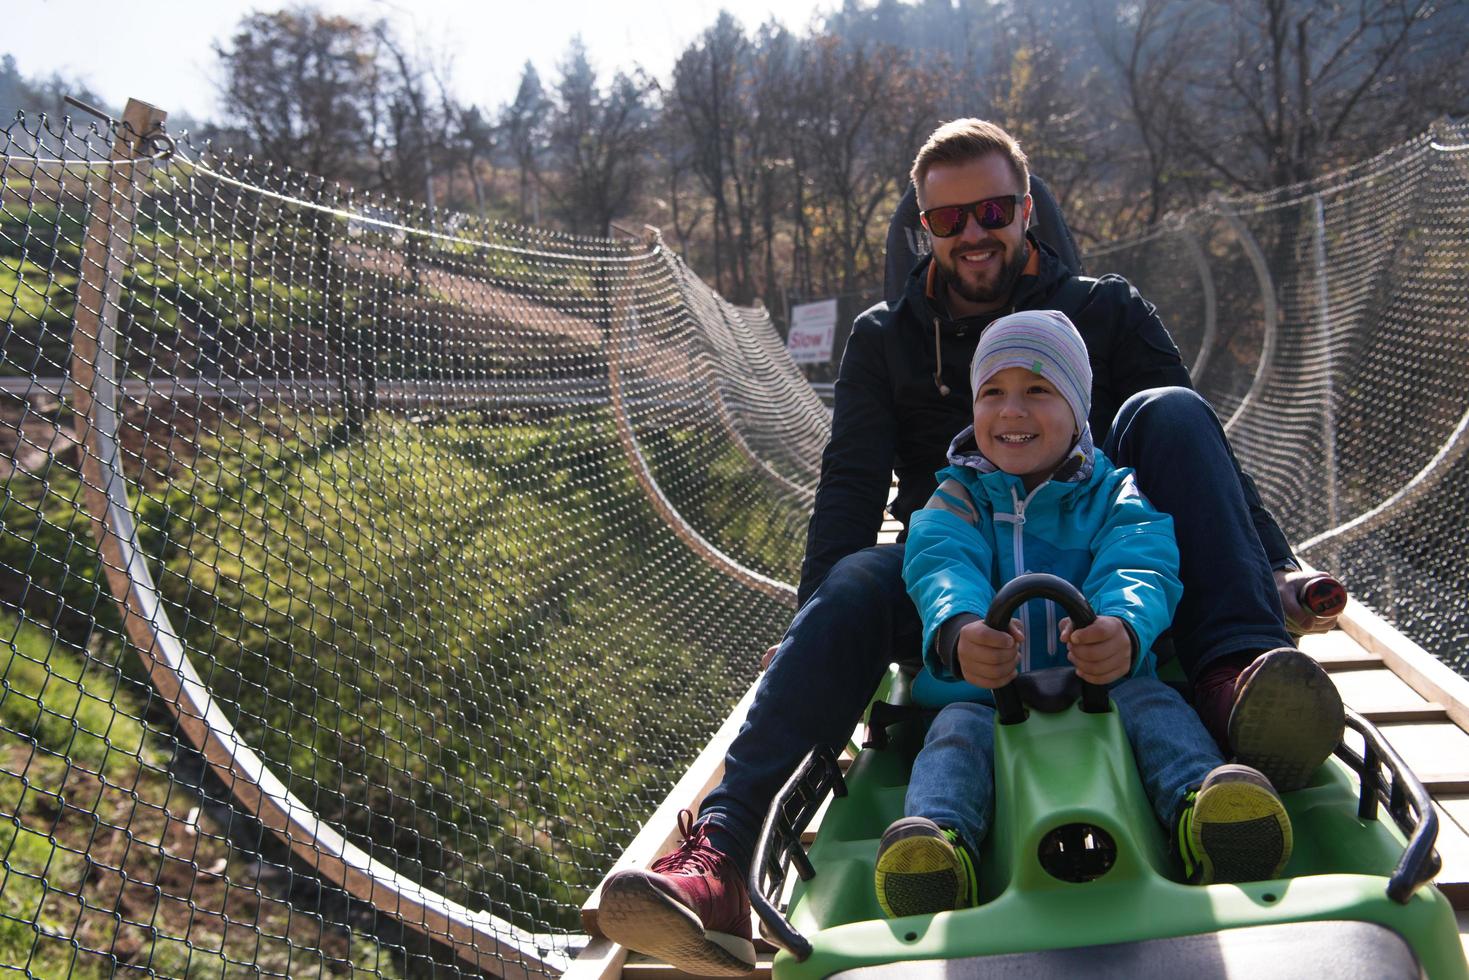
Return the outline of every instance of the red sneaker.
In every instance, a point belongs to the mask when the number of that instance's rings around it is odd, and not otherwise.
[[[1256,656],[1252,653],[1239,653],[1215,659],[1194,681],[1195,708],[1205,727],[1226,757],[1232,755],[1228,731],[1229,720],[1234,706],[1236,689],[1240,675]]]
[[[689,810],[680,812],[679,825],[683,840],[678,849],[654,862],[648,870],[623,870],[609,877],[604,885],[597,919],[604,935],[624,947],[662,960],[687,973],[708,976],[737,976],[752,972],[756,961],[751,930],[751,908],[742,874],[731,859],[708,841],[704,826],[694,828]]]

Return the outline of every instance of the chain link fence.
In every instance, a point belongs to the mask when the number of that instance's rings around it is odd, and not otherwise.
[[[171,149],[143,116],[116,131],[20,120],[4,132],[0,211],[0,309],[5,310],[0,385],[0,636],[0,862],[0,961],[34,975],[400,975],[556,972],[579,941],[579,904],[754,677],[760,652],[786,624],[827,417],[761,313],[726,305],[659,244],[580,239],[409,209],[185,143]]]
[[[24,118],[0,132],[0,886],[0,962],[31,976],[453,976],[556,974],[580,945],[578,906],[755,677],[759,654],[786,626],[828,419],[763,313],[725,304],[652,236],[638,243],[576,238],[415,209],[161,136],[146,106],[133,105],[126,125],[88,128]],[[1469,131],[1447,127],[1352,172],[1271,197],[1221,201],[1151,238],[1088,256],[1089,265],[1125,271],[1160,307],[1281,521],[1313,560],[1462,671],[1468,604],[1465,480]]]
[[[1196,384],[1214,404],[1268,505],[1305,561],[1335,572],[1358,598],[1460,673],[1469,676],[1469,401],[1469,124],[1444,122],[1414,141],[1326,178],[1256,196],[1215,200],[1209,207],[1179,216],[1151,236],[1106,247],[1087,256],[1089,272],[1121,272],[1156,304],[1192,368]]]

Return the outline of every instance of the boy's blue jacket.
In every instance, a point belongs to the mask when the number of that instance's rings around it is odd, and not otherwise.
[[[1092,446],[1088,431],[1051,478],[1027,495],[1021,479],[997,470],[977,449],[971,426],[954,439],[949,451],[951,465],[937,473],[938,489],[925,508],[914,513],[906,543],[903,573],[907,589],[922,618],[925,668],[914,681],[913,701],[932,706],[960,700],[994,702],[990,692],[960,680],[946,667],[936,645],[941,625],[962,613],[983,616],[999,586],[1024,572],[1050,572],[1076,584],[1098,615],[1118,616],[1131,630],[1137,642],[1133,676],[1155,675],[1154,641],[1169,627],[1182,591],[1178,551],[1170,517],[1155,510],[1138,489],[1131,468],[1118,468]],[[1065,645],[1058,640],[1058,622],[1067,615],[1049,600],[1032,600],[1021,609],[1025,639],[1021,654],[1021,671],[1068,664]]]

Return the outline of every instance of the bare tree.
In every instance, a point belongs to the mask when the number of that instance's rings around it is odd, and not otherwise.
[[[71,95],[99,108],[103,107],[105,101],[79,79],[66,77],[56,72],[48,78],[27,78],[21,73],[13,55],[7,53],[0,56],[0,125],[8,125],[18,111],[29,113],[44,113],[58,120],[70,111],[64,102],[64,96]]]
[[[521,223],[540,223],[539,197],[540,165],[547,134],[548,118],[551,106],[534,66],[528,60],[524,65],[515,100],[503,109],[499,123],[505,137],[506,147],[518,171],[519,201],[519,215]]]
[[[993,52],[979,88],[988,95],[987,115],[1014,135],[1026,150],[1033,171],[1042,176],[1059,199],[1076,202],[1069,216],[1074,231],[1086,236],[1094,214],[1083,205],[1094,197],[1096,186],[1103,182],[1110,166],[1111,150],[1104,139],[1109,114],[1097,109],[1102,100],[1090,94],[1097,84],[1096,71],[1091,62],[1063,39],[1076,34],[1076,27],[1062,16],[1071,12],[1063,7],[1018,6],[998,22],[992,37]]]
[[[762,269],[760,292],[768,309],[781,309],[786,289],[780,278],[782,266],[794,265],[797,243],[796,224],[786,228],[785,215],[802,216],[796,204],[802,188],[797,160],[799,151],[793,136],[796,130],[789,93],[798,85],[799,43],[792,34],[773,20],[762,26],[756,34],[752,73],[752,96],[758,122],[759,151],[755,209],[760,227],[759,243]]]
[[[693,177],[695,151],[689,145],[685,129],[670,110],[658,115],[654,133],[655,166],[665,190],[666,196],[655,199],[655,207],[666,208],[678,250],[686,262],[691,260],[690,247],[695,234],[709,212],[704,195],[699,192],[697,178]],[[661,213],[654,222],[661,225]]]
[[[1187,81],[1199,47],[1208,41],[1200,26],[1197,6],[1166,0],[1142,0],[1126,10],[1120,24],[1097,24],[1096,35],[1109,63],[1120,92],[1122,138],[1113,140],[1118,162],[1103,181],[1095,181],[1093,196],[1112,219],[1092,221],[1097,237],[1116,238],[1137,234],[1158,222],[1168,210],[1187,202],[1190,189],[1183,177],[1187,153],[1186,130],[1191,121],[1185,103]]]
[[[673,99],[668,109],[690,145],[693,169],[712,202],[714,281],[719,288],[737,301],[748,302],[753,296],[750,265],[754,221],[752,175],[758,171],[757,121],[749,90],[751,46],[738,22],[727,12],[721,12],[715,24],[705,31],[680,57],[674,69]]]
[[[476,211],[481,219],[487,218],[487,203],[481,164],[489,167],[493,178],[493,163],[498,144],[498,131],[476,105],[458,110],[457,119],[457,138],[454,144],[463,155],[463,161],[469,176],[474,196]]]
[[[709,240],[715,283],[736,302],[750,302],[759,296],[774,307],[782,296],[777,267],[802,248],[806,239],[783,226],[788,213],[802,225],[802,211],[791,203],[800,192],[797,163],[796,124],[810,107],[803,95],[801,44],[788,30],[771,21],[750,36],[726,13],[685,50],[675,67],[673,88],[665,110],[669,126],[680,133],[688,149],[688,160],[712,212]]]
[[[574,38],[562,66],[548,142],[553,175],[543,175],[542,184],[547,188],[566,227],[578,233],[605,235],[613,218],[627,211],[641,189],[647,172],[653,113],[649,100],[651,86],[644,80],[619,73],[605,91],[600,88],[580,37]]]
[[[1462,7],[1429,0],[1365,0],[1346,4],[1331,0],[1215,0],[1208,23],[1216,42],[1195,50],[1191,125],[1186,128],[1190,151],[1231,189],[1258,190],[1299,182],[1421,131],[1439,111],[1469,108],[1469,87],[1460,60],[1469,36],[1469,21]],[[1440,93],[1438,104],[1424,105],[1423,91]]]
[[[802,70],[802,111],[795,137],[801,145],[803,177],[809,180],[811,194],[802,203],[815,217],[811,231],[814,263],[818,264],[817,289],[849,294],[880,280],[886,225],[902,191],[914,152],[936,124],[942,73],[914,72],[905,53],[893,47],[844,44],[834,38],[814,38],[805,46]]]
[[[636,70],[601,83],[579,41],[572,45],[550,93],[527,62],[515,98],[491,118],[450,98],[447,74],[385,31],[306,8],[249,16],[219,53],[227,82],[221,88],[229,118],[271,160],[330,177],[384,186],[408,198],[454,197],[456,181],[467,172],[479,213],[489,210],[496,164],[518,174],[520,220],[540,224],[543,193],[552,219],[577,232],[603,234],[613,216],[671,222],[671,241],[730,298],[778,306],[787,287],[806,295],[869,292],[879,277],[883,231],[915,150],[940,117],[984,114],[1014,131],[1065,206],[1077,234],[1095,241],[1135,233],[1218,189],[1256,190],[1310,177],[1420,132],[1438,115],[1469,112],[1469,79],[1457,61],[1469,40],[1469,6],[1432,0],[1047,0],[1026,5],[1015,0],[848,0],[809,32],[797,35],[772,22],[751,33],[723,13],[682,53],[665,94]]]
[[[381,23],[375,28],[386,66],[380,74],[378,94],[378,140],[375,146],[381,185],[400,198],[423,200],[431,209],[438,205],[434,181],[435,175],[448,169],[445,157],[453,142],[455,125],[460,109],[447,92],[447,67],[434,68],[412,52]]]
[[[345,17],[329,16],[313,8],[303,7],[268,13],[251,13],[242,19],[229,43],[214,46],[224,72],[219,92],[226,119],[238,127],[265,159],[316,175],[350,181],[360,178],[373,141],[374,109],[379,73],[378,38],[373,29]]]
[[[761,203],[762,224],[767,230],[767,280],[765,286],[767,305],[773,308],[780,289],[775,280],[777,272],[774,266],[777,221],[789,241],[789,266],[780,270],[787,288],[803,296],[816,295],[815,239],[811,209],[807,205],[814,183],[810,174],[813,149],[802,135],[811,106],[806,71],[808,42],[777,24],[769,22],[761,28],[757,41],[756,94],[763,128],[774,136],[766,142],[773,156],[766,160],[765,187],[767,192]]]

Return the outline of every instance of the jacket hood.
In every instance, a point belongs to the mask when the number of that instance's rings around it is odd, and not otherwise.
[[[1083,430],[1066,457],[1048,479],[1060,483],[1085,483],[1091,478],[1095,463],[1095,449],[1088,424]],[[998,467],[984,455],[978,447],[973,425],[969,425],[952,440],[946,456],[951,465],[971,469],[982,475],[999,471]]]
[[[1008,303],[999,309],[969,317],[954,318],[948,313],[947,304],[942,296],[928,297],[928,284],[933,257],[931,252],[918,261],[909,275],[901,302],[910,306],[912,312],[924,325],[938,319],[944,332],[953,332],[970,327],[982,327],[996,319],[1023,307],[1023,301],[1034,293],[1050,293],[1065,278],[1072,275],[1054,250],[1028,233],[1027,241],[1037,255],[1038,269],[1035,275],[1022,274],[1017,280]]]

